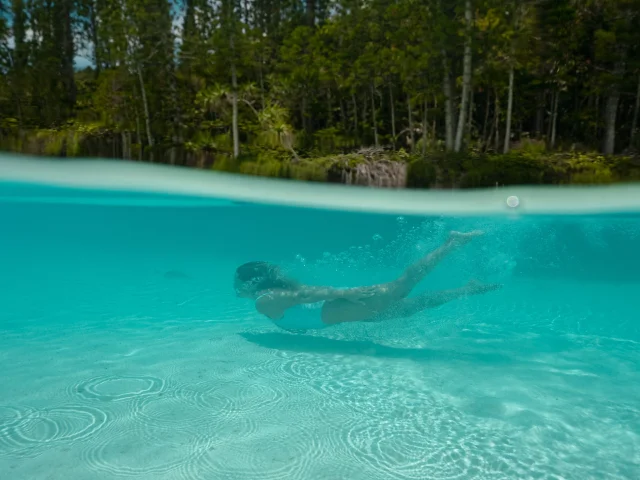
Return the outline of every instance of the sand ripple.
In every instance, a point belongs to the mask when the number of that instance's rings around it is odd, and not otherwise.
[[[210,447],[208,439],[199,434],[182,430],[171,430],[161,427],[150,425],[143,431],[123,424],[110,430],[109,435],[105,435],[97,441],[91,443],[83,453],[82,457],[89,469],[102,474],[106,473],[112,476],[118,476],[154,478],[164,475],[169,474],[168,478],[179,478],[173,474],[177,471],[189,470],[199,457]]]
[[[230,437],[243,438],[252,434],[257,430],[257,419],[253,416],[238,411],[233,398],[217,390],[204,390],[205,385],[198,385],[190,387],[183,387],[174,391],[170,390],[163,396],[142,406],[133,417],[136,430],[145,436],[159,431],[172,432],[198,433],[206,437],[208,443],[216,443]]]
[[[0,429],[0,453],[18,456],[34,456],[41,453],[53,444],[61,444],[68,445],[93,436],[107,423],[107,414],[101,410],[93,407],[83,406],[63,406],[47,409],[15,409],[11,407],[3,407],[3,411],[13,410],[15,414],[9,422]]]
[[[208,451],[198,461],[197,469],[201,478],[237,480],[255,478],[266,480],[297,479],[309,478],[305,473],[321,459],[323,452],[320,444],[321,440],[312,430],[303,428],[287,428],[272,426],[268,429],[264,429],[245,439],[233,439],[226,443]]]
[[[139,399],[142,397],[156,395],[163,390],[165,384],[164,380],[156,377],[148,376],[101,376],[85,380],[73,386],[70,393],[79,395],[79,396],[89,400],[112,401],[120,401],[134,399]]]

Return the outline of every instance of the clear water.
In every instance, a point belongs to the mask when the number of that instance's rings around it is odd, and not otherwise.
[[[0,290],[3,296],[0,317],[0,477],[10,479],[210,479],[214,480],[279,479],[638,479],[640,463],[640,214],[562,215],[405,215],[242,203],[224,199],[104,190],[80,190],[6,181],[0,184]],[[237,264],[260,258],[278,263],[308,283],[348,286],[392,280],[405,266],[439,244],[450,229],[485,229],[486,235],[445,260],[422,284],[419,290],[453,288],[474,278],[506,284],[499,292],[453,302],[407,319],[375,324],[351,324],[303,335],[284,332],[257,314],[250,303],[234,296],[231,277]]]

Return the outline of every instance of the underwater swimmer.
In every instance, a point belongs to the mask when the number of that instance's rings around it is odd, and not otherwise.
[[[237,268],[233,285],[238,296],[254,300],[257,311],[272,320],[277,325],[286,330],[300,331],[325,328],[333,325],[350,322],[372,322],[411,316],[423,310],[436,307],[461,297],[486,293],[501,288],[499,284],[485,284],[475,281],[456,289],[424,293],[408,299],[409,294],[424,277],[449,253],[465,245],[483,232],[477,231],[465,233],[453,231],[445,243],[407,268],[400,277],[391,282],[377,285],[343,289],[304,285],[283,274],[278,266],[265,262],[249,262]]]

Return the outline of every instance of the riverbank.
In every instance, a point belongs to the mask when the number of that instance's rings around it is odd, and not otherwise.
[[[248,146],[241,156],[234,160],[224,148],[201,148],[189,144],[173,145],[156,145],[153,149],[140,147],[130,132],[114,132],[87,126],[81,129],[24,131],[0,137],[0,149],[10,152],[67,158],[78,157],[114,158],[155,163],[166,163],[188,167],[268,177],[392,188],[475,188],[516,185],[607,184],[640,181],[640,157],[635,155],[604,156],[594,152],[570,148],[564,151],[547,151],[542,143],[534,141],[521,142],[507,154],[475,151],[457,154],[431,149],[419,153],[371,147],[354,149],[350,152],[310,156],[294,156],[282,149]]]

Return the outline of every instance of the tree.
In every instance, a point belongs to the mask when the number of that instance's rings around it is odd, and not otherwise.
[[[472,66],[472,57],[471,44],[473,32],[472,27],[473,13],[471,0],[465,0],[465,40],[464,49],[463,84],[462,94],[454,147],[454,152],[460,152],[466,123],[467,105],[469,98],[471,86]]]
[[[434,150],[460,152],[475,142],[482,150],[507,153],[515,141],[530,135],[546,139],[548,149],[568,148],[580,142],[609,154],[636,142],[640,111],[640,0],[399,0],[286,2],[282,0],[239,0],[170,2],[166,0],[2,0],[0,20],[0,119],[17,138],[54,131],[100,129],[102,154],[130,157],[137,148],[138,158],[173,163],[185,163],[185,150],[245,159],[261,158],[260,149],[294,158],[347,151],[357,147],[372,145],[428,156]],[[94,65],[83,71],[74,70],[74,55],[90,50]]]
[[[638,30],[638,2],[634,0],[606,0],[594,1],[586,2],[587,14],[597,18],[600,27],[595,31],[595,56],[601,71],[599,80],[606,96],[606,101],[604,114],[605,128],[605,136],[602,149],[604,154],[609,155],[614,154],[616,143],[616,127],[621,90],[629,61],[629,56],[638,39],[635,34]]]

